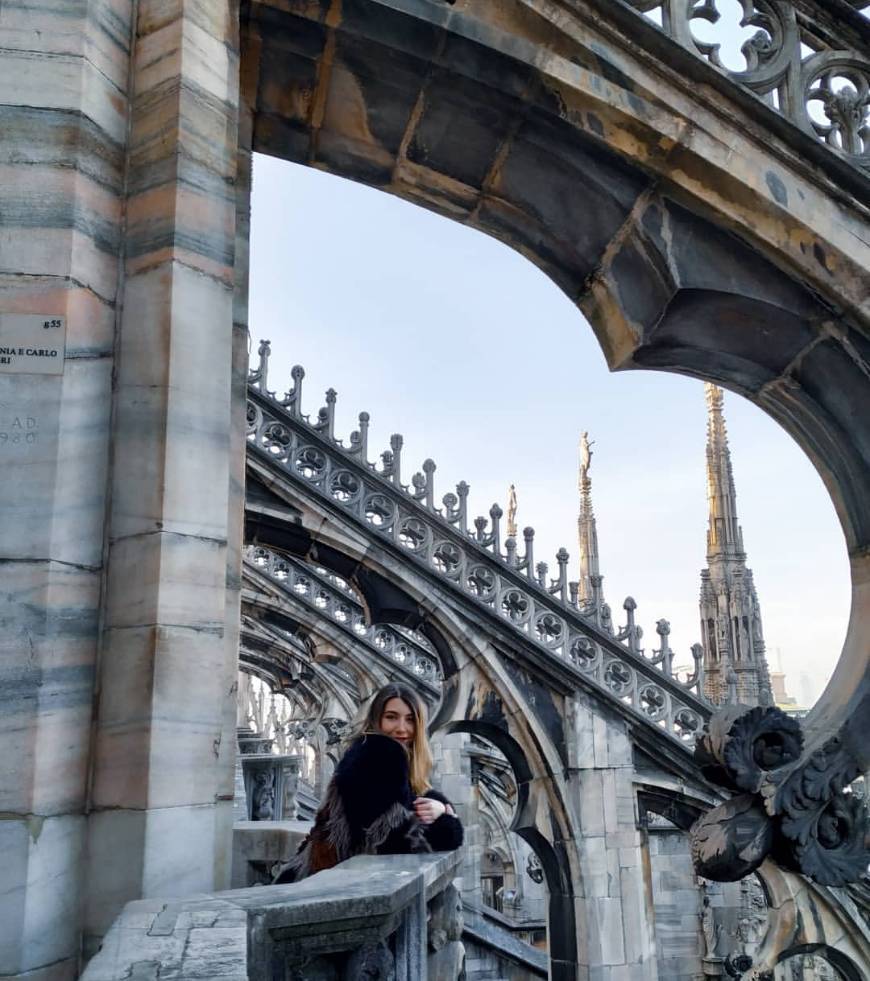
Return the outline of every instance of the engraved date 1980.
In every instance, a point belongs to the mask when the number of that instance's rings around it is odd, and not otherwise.
[[[38,439],[38,421],[35,417],[27,416],[13,416],[8,420],[0,420],[0,425],[4,425],[0,432],[0,449],[7,447],[34,445]]]

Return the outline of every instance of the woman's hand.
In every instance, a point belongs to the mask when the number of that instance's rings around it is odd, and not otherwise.
[[[445,805],[441,802],[433,799],[422,797],[417,797],[413,803],[414,810],[417,817],[424,825],[431,824],[443,815],[447,809]]]

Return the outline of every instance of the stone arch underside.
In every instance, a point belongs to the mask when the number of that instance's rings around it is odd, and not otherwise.
[[[273,692],[280,692],[295,703],[306,704],[324,709],[331,703],[340,706],[345,718],[352,719],[354,703],[337,679],[324,666],[312,650],[305,659],[290,645],[278,638],[270,637],[261,630],[247,630],[243,619],[240,641],[240,668],[249,670],[268,683]],[[243,617],[271,616],[273,611],[267,606],[243,601]],[[378,677],[371,669],[362,674],[368,666],[359,667],[351,661],[352,671],[356,680],[365,676]],[[317,639],[315,634],[305,632],[305,641]],[[347,666],[349,657],[341,662]]]
[[[440,692],[432,679],[420,677],[413,669],[395,661],[354,635],[353,629],[329,619],[320,611],[300,602],[293,592],[282,588],[257,575],[257,571],[246,565],[242,605],[243,612],[254,618],[267,629],[277,627],[280,631],[292,633],[303,640],[307,651],[306,666],[322,675],[324,665],[340,664],[352,674],[360,693],[371,692],[392,680],[415,684],[429,705],[437,703]],[[348,702],[349,718],[354,714]],[[282,641],[279,636],[275,648]]]
[[[242,146],[335,173],[396,194],[499,238],[535,262],[587,315],[612,369],[655,368],[711,379],[748,397],[777,419],[809,454],[832,495],[852,558],[853,614],[840,666],[808,723],[821,739],[848,718],[853,735],[869,722],[870,698],[865,691],[870,582],[870,415],[859,408],[870,403],[870,313],[866,211],[755,119],[740,119],[722,94],[675,77],[597,18],[594,3],[570,10],[538,0],[517,0],[496,5],[421,3],[405,0],[287,5],[276,0],[252,0],[242,5]],[[855,754],[870,765],[868,748],[853,738]]]
[[[864,977],[870,958],[870,929],[847,891],[818,885],[783,869],[767,859],[756,872],[763,885],[769,910],[776,915],[776,922],[771,924],[754,959],[754,969],[761,978],[766,970],[772,974],[775,966],[790,957],[802,953],[817,953],[837,968],[848,981],[856,981]]]

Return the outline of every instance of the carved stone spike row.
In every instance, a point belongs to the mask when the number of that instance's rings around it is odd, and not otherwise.
[[[560,549],[556,556],[559,577],[550,580],[546,564],[534,561],[534,529],[523,528],[524,555],[520,556],[513,536],[501,543],[502,509],[496,504],[469,527],[467,505],[469,486],[463,481],[436,508],[433,483],[436,465],[427,459],[408,487],[400,482],[401,437],[395,434],[379,465],[366,457],[368,415],[360,414],[361,431],[352,434],[349,447],[334,436],[330,421],[337,396],[332,389],[327,394],[327,407],[314,423],[301,411],[302,368],[293,370],[294,388],[281,400],[266,388],[270,347],[265,340],[259,347],[259,365],[249,373],[249,386],[258,395],[247,402],[248,440],[275,463],[343,507],[481,603],[499,613],[514,628],[558,657],[562,656],[649,721],[653,721],[682,742],[692,744],[710,708],[703,694],[702,651],[697,644],[691,649],[696,670],[682,678],[673,671],[674,653],[668,644],[669,625],[665,619],[657,622],[660,647],[648,655],[641,645],[643,630],[635,621],[636,602],[629,596],[624,603],[628,624],[616,632],[608,605],[603,602],[599,576],[592,586],[598,601],[592,613],[578,604],[576,589],[567,582],[568,551]],[[586,635],[591,622],[621,644],[619,652]],[[661,686],[662,674],[672,680],[668,686]]]
[[[815,5],[820,15],[817,20],[806,13],[807,3],[801,4],[804,14],[799,20],[792,0],[740,0],[743,11],[741,26],[757,30],[740,48],[747,66],[741,71],[728,70],[722,63],[720,43],[700,41],[693,24],[701,19],[715,25],[721,19],[720,0],[628,0],[640,14],[659,13],[662,28],[681,45],[719,68],[734,82],[760,96],[773,109],[809,135],[813,135],[856,166],[870,170],[870,59],[853,47],[845,31],[839,32],[820,1]]]
[[[738,794],[701,817],[690,830],[695,871],[704,878],[720,881],[735,881],[755,871],[768,856],[792,871],[803,873],[822,885],[839,886],[858,881],[870,862],[870,821],[864,799],[846,789],[860,774],[858,762],[838,736],[833,738],[820,749],[802,758],[804,738],[800,723],[777,708],[734,705],[715,713],[695,747],[695,756],[708,778]]]

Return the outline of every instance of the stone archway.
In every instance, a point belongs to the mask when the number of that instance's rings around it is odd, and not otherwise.
[[[243,135],[248,148],[303,163],[392,192],[495,236],[534,261],[586,313],[612,369],[649,368],[676,371],[715,381],[743,394],[775,417],[808,453],[832,495],[852,559],[853,615],[839,667],[807,725],[821,738],[842,721],[870,713],[865,688],[870,519],[870,431],[858,408],[868,398],[867,250],[853,245],[865,218],[856,211],[844,217],[841,194],[812,167],[773,149],[770,134],[725,118],[726,93],[699,95],[689,80],[663,76],[637,48],[627,54],[616,26],[601,23],[596,2],[567,11],[547,2],[520,0],[485,8],[469,3],[362,2],[287,8],[276,0],[252,0],[242,5]],[[870,764],[857,740],[852,747]]]
[[[624,5],[607,0],[510,0],[497,4],[432,0],[258,0],[204,4],[124,0],[43,14],[3,52],[27,84],[10,93],[6,127],[14,146],[5,219],[16,234],[7,269],[6,312],[67,321],[64,375],[1,379],[15,418],[40,420],[40,437],[3,464],[12,493],[2,529],[5,589],[17,601],[3,645],[13,745],[4,782],[4,849],[15,856],[0,973],[71,976],[82,948],[89,953],[127,899],[209,890],[228,881],[227,836],[231,810],[243,484],[247,188],[252,147],[352,176],[495,234],[532,259],[586,312],[613,368],[644,366],[693,373],[743,392],[773,414],[809,453],[832,493],[852,559],[853,614],[840,665],[809,723],[820,739],[850,718],[845,744],[867,765],[866,641],[870,604],[870,462],[868,353],[866,180],[805,151],[806,137],[792,134],[706,69],[674,71],[666,42]],[[194,669],[199,679],[198,700],[180,698]],[[82,920],[69,916],[81,896]]]

